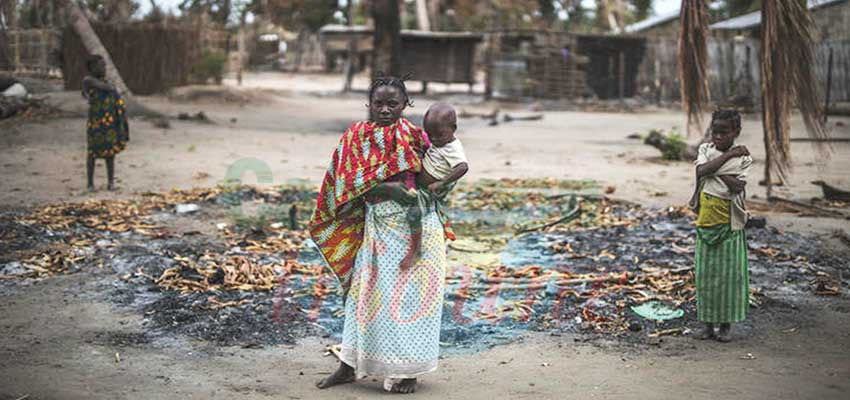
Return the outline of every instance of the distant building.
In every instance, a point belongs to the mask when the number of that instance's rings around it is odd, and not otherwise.
[[[745,107],[755,106],[760,95],[760,66],[758,62],[760,50],[761,11],[757,11],[710,24],[711,36],[708,44],[709,56],[709,85],[713,101]],[[626,33],[647,38],[647,52],[639,71],[638,79],[641,92],[644,96],[661,101],[679,100],[678,72],[677,68],[679,23],[678,12],[657,16],[626,27]],[[850,62],[850,0],[807,0],[817,31],[816,70],[825,87],[830,50],[833,54],[831,99],[835,101],[850,101],[850,71],[846,70]]]
[[[636,23],[629,25],[625,27],[625,33],[635,35],[643,36],[649,38],[656,37],[660,37],[664,38],[677,36],[679,31],[679,10],[651,17]]]
[[[808,0],[808,5],[817,28],[818,41],[846,40],[850,38],[850,0]],[[761,11],[756,11],[712,24],[709,28],[717,35],[741,35],[758,38],[760,33],[761,21]]]

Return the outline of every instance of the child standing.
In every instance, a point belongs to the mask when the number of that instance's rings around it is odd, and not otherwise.
[[[90,74],[83,79],[82,86],[82,93],[89,103],[89,114],[87,122],[87,187],[89,191],[94,191],[93,179],[95,162],[97,158],[105,158],[108,180],[108,190],[114,190],[114,156],[124,150],[129,139],[129,129],[123,100],[113,85],[105,79],[106,73],[106,67],[103,58],[97,54],[87,58],[86,65]]]
[[[730,341],[731,323],[743,321],[747,314],[749,297],[747,245],[744,230],[748,216],[744,205],[746,178],[753,161],[746,147],[733,145],[741,130],[741,115],[735,110],[718,110],[713,113],[711,124],[711,142],[702,144],[699,148],[696,163],[697,186],[691,204],[697,209],[695,268],[698,319],[706,324],[700,339],[716,339],[722,342]],[[719,332],[714,330],[719,323]]]

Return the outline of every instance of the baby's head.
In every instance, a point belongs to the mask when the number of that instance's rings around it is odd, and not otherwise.
[[[737,110],[725,109],[718,109],[712,115],[710,130],[711,134],[711,141],[719,151],[725,151],[732,147],[736,138],[740,135],[741,129],[741,115]]]
[[[454,140],[454,134],[457,128],[456,121],[456,113],[453,107],[446,103],[440,102],[434,104],[426,111],[423,122],[423,126],[432,145],[439,147],[444,146]]]

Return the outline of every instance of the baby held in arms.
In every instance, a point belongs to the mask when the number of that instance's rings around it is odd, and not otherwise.
[[[426,188],[433,193],[442,197],[453,187],[454,183],[468,172],[468,162],[461,141],[455,137],[457,126],[456,112],[453,107],[446,103],[435,103],[427,111],[424,117],[423,126],[431,144],[422,161],[423,170],[417,177],[417,183],[419,187]]]
[[[427,191],[433,198],[437,213],[444,230],[447,239],[454,240],[455,236],[452,230],[446,213],[441,204],[459,179],[468,172],[468,162],[462,144],[454,135],[457,128],[456,113],[453,107],[446,103],[435,103],[426,112],[423,123],[424,129],[431,143],[422,160],[422,169],[416,178],[418,187]],[[412,265],[421,255],[421,245],[420,241],[421,231],[420,223],[422,211],[419,204],[410,207],[407,214],[412,237],[412,248],[402,262],[402,268]]]

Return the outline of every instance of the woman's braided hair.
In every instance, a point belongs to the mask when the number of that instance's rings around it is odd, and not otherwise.
[[[403,97],[403,101],[405,106],[413,107],[413,102],[411,101],[406,88],[405,81],[411,77],[410,72],[400,78],[388,75],[385,75],[381,72],[379,72],[376,78],[371,83],[369,91],[369,100],[370,104],[375,91],[380,87],[387,86],[398,88]]]

